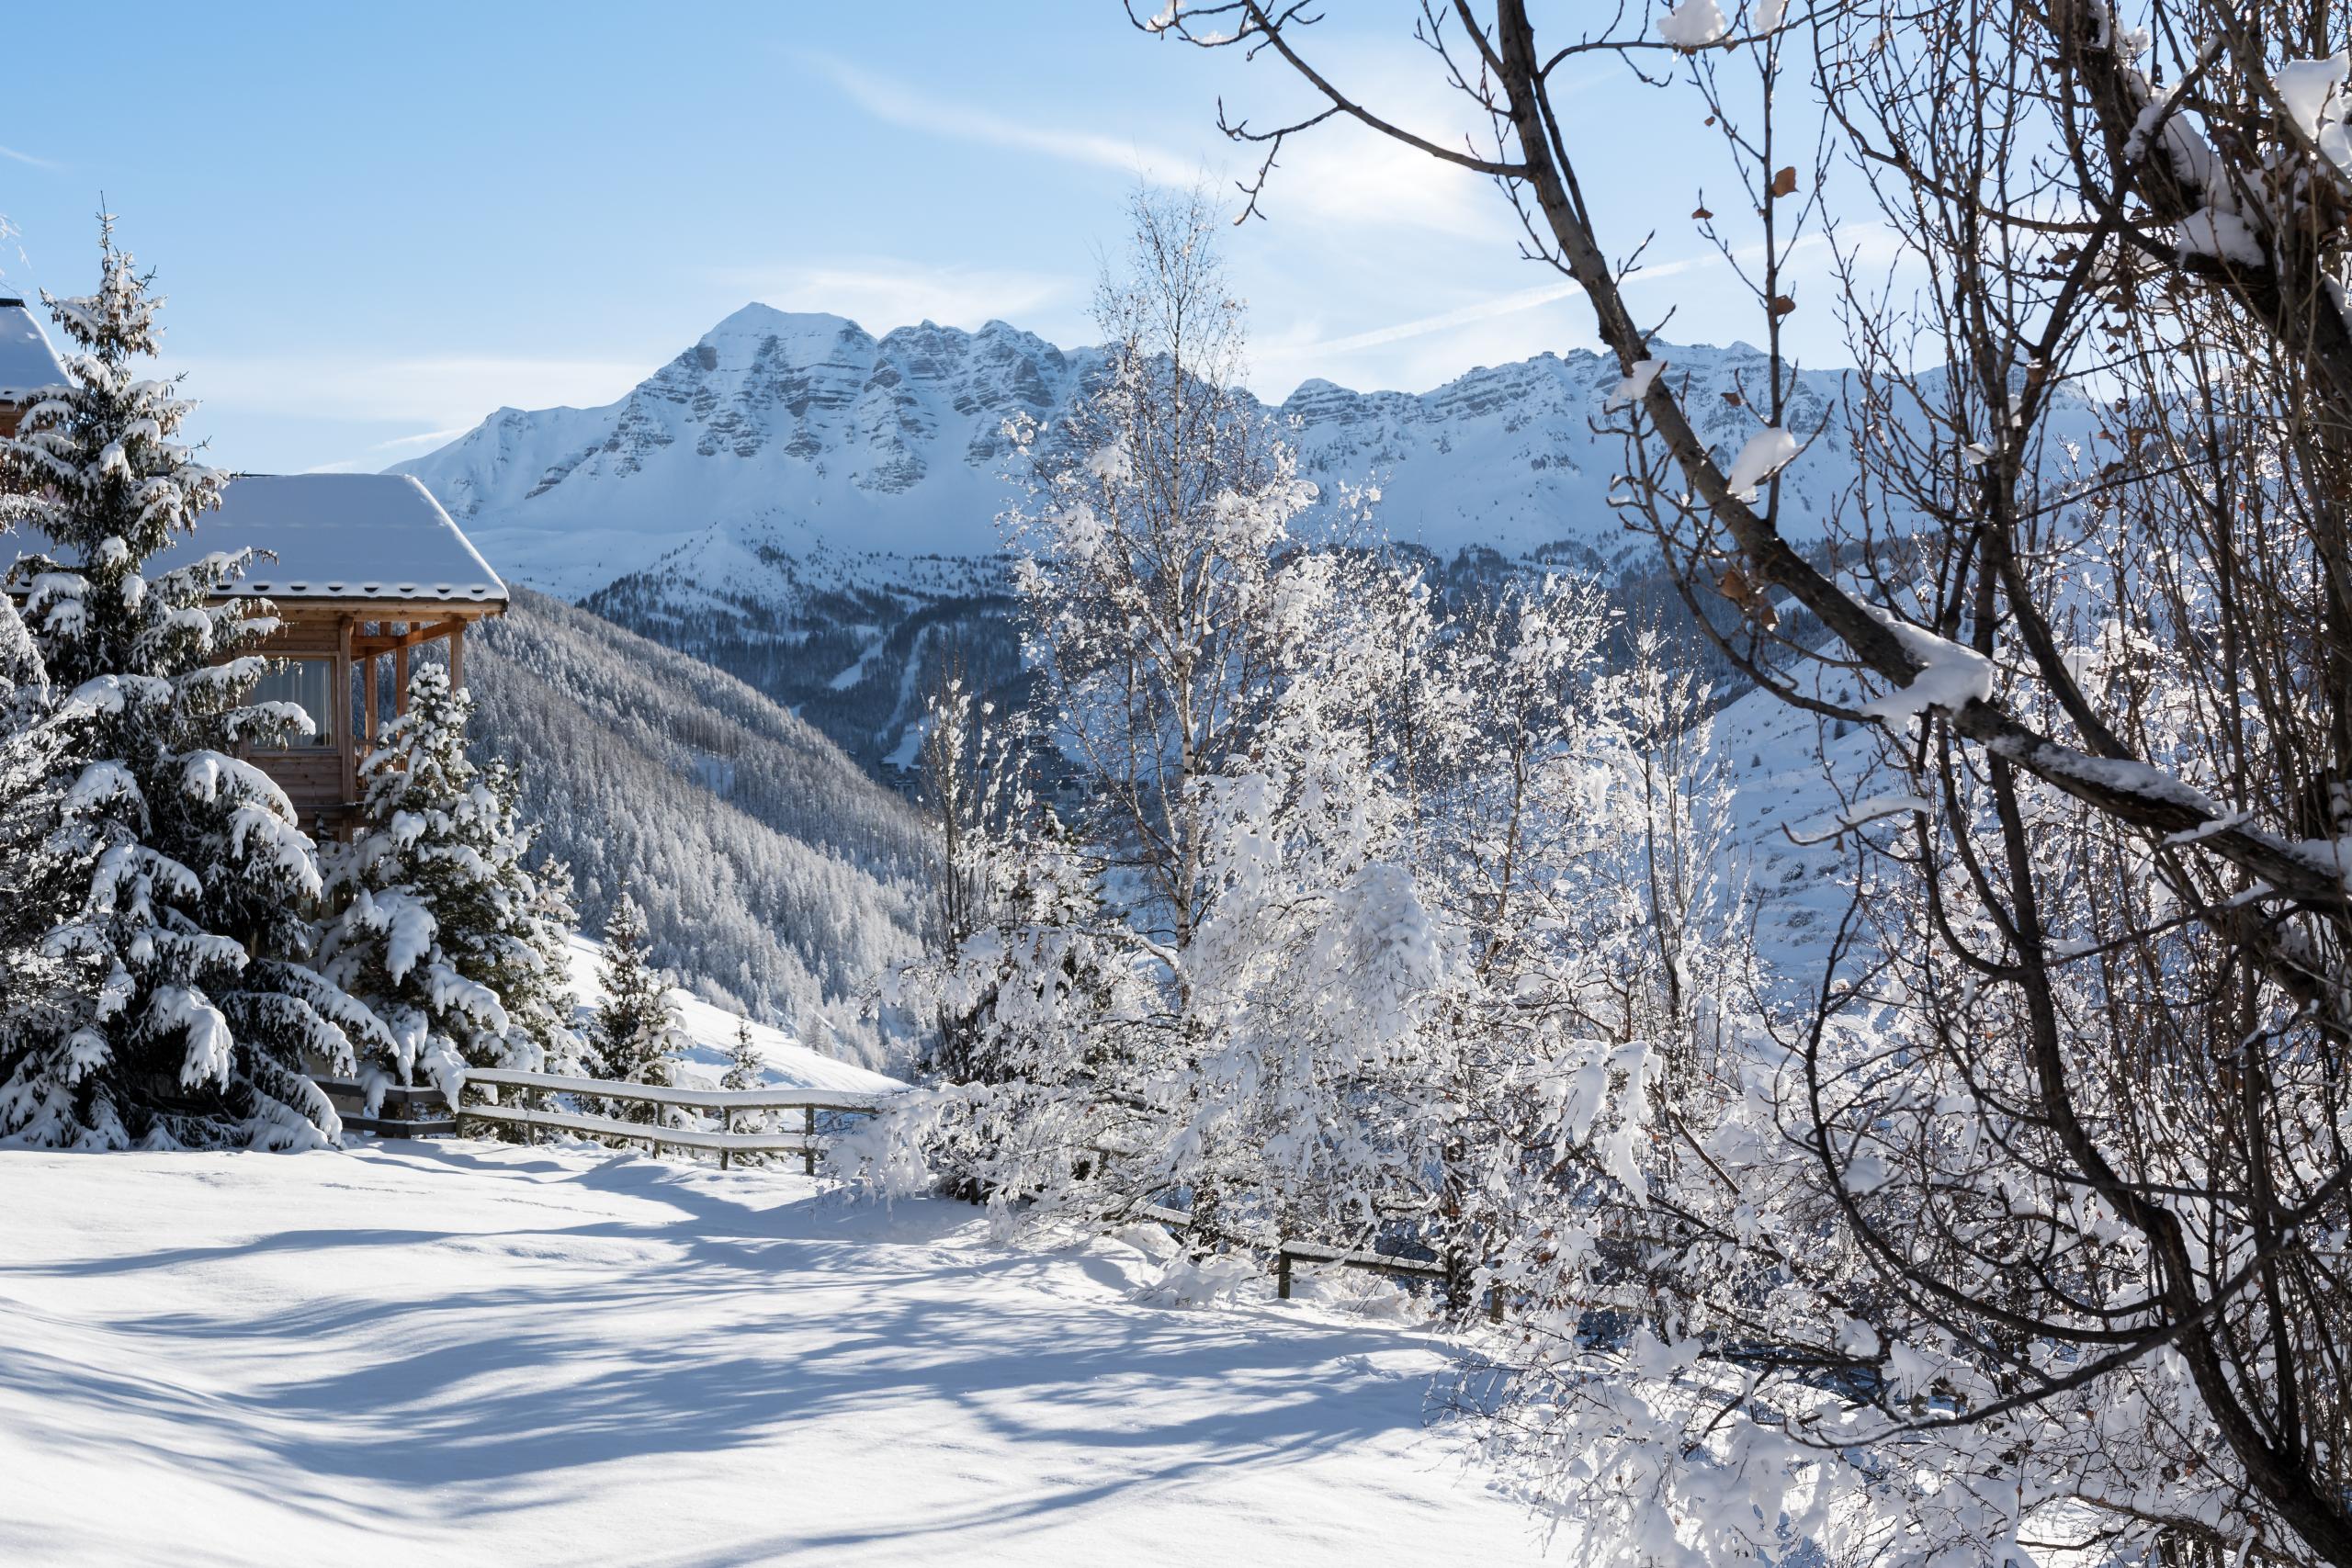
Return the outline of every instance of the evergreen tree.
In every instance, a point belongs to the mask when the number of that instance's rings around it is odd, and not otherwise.
[[[588,1039],[574,1022],[576,1003],[571,983],[571,939],[580,924],[569,864],[545,854],[532,874],[534,888],[530,941],[538,958],[537,974],[526,997],[509,1001],[510,1018],[541,1046],[545,1070],[570,1076],[602,1076]]]
[[[72,965],[43,948],[47,932],[72,908],[87,876],[68,829],[77,818],[63,764],[73,744],[73,709],[60,699],[10,598],[0,592],[0,1062],[8,1060],[20,1043],[52,1034],[62,1021],[58,1002],[72,990]],[[28,1131],[36,1141],[51,1141],[35,1130],[42,1122],[70,1113],[71,1086],[54,1075],[12,1078],[0,1092],[0,1125]]]
[[[674,1083],[674,1066],[685,1045],[684,1031],[667,997],[667,976],[651,964],[645,916],[629,890],[624,889],[605,927],[602,977],[605,997],[597,1012],[592,1037],[606,1079],[667,1088]],[[656,1120],[651,1106],[624,1102],[613,1112],[625,1120],[649,1122]]]
[[[719,1082],[722,1089],[738,1091],[759,1089],[764,1083],[764,1062],[755,1047],[749,1019],[739,1018],[728,1065]],[[768,1133],[775,1128],[775,1113],[767,1111],[743,1111],[726,1118],[724,1125],[738,1133]],[[764,1164],[768,1156],[742,1152],[733,1157],[740,1163],[753,1165]]]
[[[764,1062],[754,1045],[748,1019],[739,1019],[728,1066],[721,1077],[721,1088],[730,1090],[747,1090],[758,1088],[763,1081]]]
[[[340,906],[323,944],[330,976],[367,1001],[390,1028],[394,1048],[386,1066],[406,1082],[422,1067],[450,1090],[466,1066],[535,1069],[543,1065],[568,1012],[568,974],[550,970],[542,904],[548,893],[523,863],[534,832],[518,820],[515,782],[503,763],[479,769],[465,753],[471,699],[451,686],[445,667],[428,663],[411,678],[407,711],[393,721],[362,771],[368,828],[336,860],[335,890]]]
[[[249,556],[220,553],[150,580],[143,566],[217,504],[226,479],[174,439],[190,410],[174,381],[141,378],[140,361],[156,352],[158,299],[102,219],[102,284],[87,298],[42,297],[73,345],[69,381],[28,409],[15,435],[0,442],[0,522],[28,525],[47,539],[47,551],[20,561],[27,624],[50,681],[73,696],[72,818],[52,845],[78,872],[77,897],[43,936],[42,950],[58,962],[37,1027],[16,1027],[0,1045],[0,1135],[46,1145],[304,1146],[338,1138],[339,1121],[303,1069],[351,1070],[355,1034],[373,1048],[388,1040],[379,1021],[305,964],[312,935],[306,916],[322,883],[314,849],[280,789],[234,750],[310,727],[299,707],[246,702],[266,661],[249,651],[272,626],[266,604],[220,599]]]

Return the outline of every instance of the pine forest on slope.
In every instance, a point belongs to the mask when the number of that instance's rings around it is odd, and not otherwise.
[[[520,764],[526,817],[543,826],[538,847],[571,863],[584,931],[600,931],[615,898],[631,878],[650,926],[656,957],[698,995],[787,1029],[816,1048],[874,1067],[893,1062],[889,1043],[860,1016],[859,989],[873,975],[915,951],[925,851],[918,818],[900,796],[873,782],[817,731],[733,678],[545,596],[517,587],[508,615],[485,623],[468,659],[479,752]]]

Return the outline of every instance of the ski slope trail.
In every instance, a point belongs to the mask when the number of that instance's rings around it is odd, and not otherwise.
[[[791,1173],[731,1172],[595,1153],[458,1142],[300,1155],[0,1155],[0,1561],[12,1564],[551,1563],[703,1568],[741,1563],[1327,1564],[1424,1561],[1539,1562],[1542,1543],[1525,1512],[1484,1487],[1425,1416],[1446,1346],[1417,1330],[1295,1302],[1182,1311],[1130,1299],[1155,1267],[1120,1242],[1046,1256],[992,1247],[973,1208],[942,1202],[858,1204]]]

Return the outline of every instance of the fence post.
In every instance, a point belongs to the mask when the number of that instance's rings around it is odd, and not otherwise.
[[[722,1130],[724,1134],[731,1136],[735,1129],[733,1107],[723,1108],[722,1120]],[[720,1153],[720,1168],[724,1171],[731,1168],[731,1150],[722,1146]]]
[[[1293,1258],[1285,1248],[1278,1250],[1277,1273],[1278,1299],[1288,1300],[1292,1298],[1293,1276]]]
[[[804,1106],[804,1173],[812,1179],[816,1172],[816,1108],[812,1104]]]

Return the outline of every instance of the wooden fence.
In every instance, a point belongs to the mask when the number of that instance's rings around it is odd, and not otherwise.
[[[671,1088],[502,1069],[469,1070],[463,1089],[493,1088],[524,1091],[530,1103],[482,1103],[462,1091],[455,1120],[563,1132],[649,1144],[657,1156],[665,1146],[717,1153],[722,1168],[729,1168],[735,1154],[799,1154],[806,1172],[813,1175],[826,1139],[819,1116],[871,1115],[880,1109],[888,1094],[787,1087],[743,1090]],[[657,1120],[648,1122],[547,1109],[540,1103],[548,1094],[566,1094],[585,1100],[655,1106]],[[764,1111],[798,1111],[800,1125],[797,1129],[736,1132],[739,1116]],[[665,1109],[711,1113],[720,1129],[662,1124],[658,1118]]]
[[[389,1086],[380,1090],[379,1111],[401,1115],[344,1113],[345,1127],[386,1137],[452,1134],[472,1122],[554,1131],[649,1145],[657,1156],[667,1146],[718,1154],[722,1169],[739,1154],[797,1154],[810,1176],[830,1135],[818,1119],[874,1114],[888,1095],[794,1087],[738,1090],[673,1088],[504,1069],[469,1070],[458,1105],[452,1107],[439,1089]],[[652,1105],[658,1119],[648,1123],[553,1109],[545,1103],[551,1095],[570,1095],[584,1100]],[[797,1128],[738,1132],[738,1119],[750,1113],[798,1111]],[[352,1079],[313,1079],[332,1099],[367,1101],[368,1087]],[[664,1125],[658,1120],[663,1111],[684,1111],[711,1116],[719,1126]],[[500,1101],[492,1104],[468,1092],[481,1087],[503,1090]]]
[[[438,1088],[386,1085],[379,1092],[379,1114],[366,1114],[358,1110],[345,1110],[341,1101],[353,1100],[364,1108],[370,1095],[369,1086],[355,1080],[322,1077],[311,1080],[335,1102],[345,1128],[390,1138],[453,1134],[457,1127],[447,1100]]]
[[[649,1144],[657,1156],[665,1146],[717,1153],[724,1169],[737,1154],[797,1154],[810,1176],[827,1140],[818,1117],[875,1114],[890,1095],[788,1087],[739,1091],[671,1088],[522,1071],[469,1070],[464,1087],[519,1091],[532,1103],[482,1102],[464,1093],[454,1109],[438,1089],[388,1086],[379,1092],[379,1111],[401,1111],[404,1116],[344,1114],[345,1127],[388,1137],[451,1134],[469,1121]],[[1432,1281],[1444,1280],[1448,1270],[1438,1262],[1300,1241],[1283,1241],[1275,1249],[1277,1296],[1292,1298],[1295,1265],[1338,1267]],[[714,1114],[720,1129],[620,1121],[616,1118],[547,1109],[541,1101],[557,1093],[596,1101],[636,1103]],[[735,1130],[738,1116],[763,1111],[799,1111],[797,1129],[740,1133]],[[1129,1212],[1181,1229],[1193,1224],[1188,1212],[1145,1202]],[[366,1100],[368,1088],[353,1079],[313,1079],[332,1098]],[[1619,1292],[1594,1304],[1638,1312],[1644,1305],[1634,1294]],[[1502,1292],[1489,1288],[1487,1306],[1490,1317],[1500,1322],[1505,1307]]]
[[[1294,1268],[1297,1263],[1347,1268],[1400,1278],[1441,1281],[1448,1278],[1448,1270],[1442,1263],[1363,1250],[1340,1248],[1312,1243],[1285,1240],[1276,1249],[1277,1297],[1285,1301],[1292,1297]],[[1487,1314],[1492,1320],[1500,1323],[1504,1311],[1504,1294],[1498,1288],[1488,1288]]]

